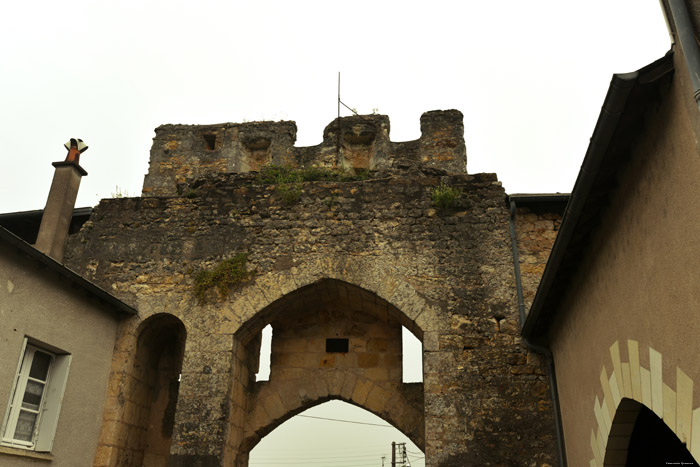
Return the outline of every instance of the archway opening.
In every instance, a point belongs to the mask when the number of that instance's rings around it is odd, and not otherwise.
[[[640,410],[631,435],[628,450],[627,467],[646,465],[698,465],[693,459],[692,455],[671,429],[652,411],[644,406],[640,406]]]
[[[633,467],[645,465],[651,466],[680,465],[698,466],[691,454],[669,426],[651,410],[642,404],[628,398],[624,398],[619,406],[612,424],[604,462],[604,466],[615,466],[624,465],[628,467]]]
[[[131,465],[158,466],[167,466],[175,418],[186,333],[183,323],[173,315],[161,314],[150,318],[142,324],[139,334],[136,355],[132,372],[127,404],[126,422],[128,427],[127,444],[124,454]]]
[[[422,330],[400,310],[375,294],[362,288],[339,280],[323,279],[288,294],[267,306],[249,318],[234,336],[233,366],[233,386],[231,391],[227,459],[237,466],[248,466],[248,454],[261,440],[290,418],[309,408],[331,400],[342,400],[371,412],[399,430],[418,447],[423,447],[425,440],[422,370]],[[413,348],[410,353],[414,383],[402,379],[405,370],[402,357],[407,331]],[[338,418],[331,413],[325,418]]]
[[[398,309],[372,292],[342,281],[331,279],[324,279],[293,292],[272,303],[242,326],[236,334],[236,339],[247,347],[248,368],[255,377],[255,381],[267,381],[273,374],[275,346],[275,328],[279,327],[278,334],[284,334],[291,327],[298,327],[297,336],[319,322],[323,322],[325,334],[324,349],[328,339],[348,339],[348,344],[353,351],[353,334],[361,339],[355,343],[354,350],[371,351],[363,343],[374,349],[397,343],[399,361],[394,366],[404,383],[423,382],[422,347],[423,333],[419,326]],[[372,321],[396,327],[396,332],[385,332],[365,326]],[[337,326],[341,314],[353,325],[347,327]],[[366,335],[367,331],[376,332],[374,336]]]
[[[392,449],[396,467],[425,467],[424,453],[408,437],[379,417],[364,409],[338,400],[332,400],[309,409],[289,419],[263,438],[250,452],[248,467],[267,467],[297,465],[321,465],[351,467],[372,466],[392,467]]]

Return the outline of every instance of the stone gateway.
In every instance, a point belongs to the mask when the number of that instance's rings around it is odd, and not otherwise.
[[[422,115],[420,140],[398,143],[389,141],[389,118],[379,115],[344,117],[327,126],[320,146],[296,148],[294,122],[261,122],[199,126],[167,125],[157,128],[142,197],[102,200],[80,232],[70,238],[65,264],[136,308],[139,316],[124,321],[119,328],[110,379],[108,399],[95,466],[247,466],[249,453],[259,440],[289,418],[314,405],[336,398],[369,410],[400,430],[425,452],[427,466],[501,465],[555,465],[556,439],[545,362],[521,340],[507,196],[494,174],[467,174],[462,115],[457,111],[434,111]],[[423,383],[402,383],[401,327],[413,333],[422,343]],[[270,380],[256,382],[260,353],[261,330],[268,324],[273,328]],[[556,222],[531,217],[517,227],[524,238],[542,234],[550,247]],[[541,273],[547,255],[531,256],[532,275]]]

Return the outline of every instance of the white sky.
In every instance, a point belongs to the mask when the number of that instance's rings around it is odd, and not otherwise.
[[[0,134],[4,149],[0,174],[0,212],[43,209],[53,173],[51,162],[65,159],[63,144],[71,137],[81,138],[91,147],[80,159],[89,176],[83,179],[77,206],[91,206],[117,192],[139,195],[155,126],[167,123],[212,123],[286,119],[298,122],[298,147],[321,143],[323,128],[336,117],[337,73],[342,71],[342,100],[364,114],[375,109],[390,116],[393,142],[419,138],[419,115],[428,110],[457,108],[464,113],[469,172],[496,172],[508,192],[566,192],[571,191],[613,73],[634,71],[664,55],[670,44],[658,0],[404,1],[232,1],[72,0],[62,1],[4,2],[0,7]]]
[[[570,192],[613,72],[631,72],[662,56],[671,47],[657,0],[565,0],[439,1],[227,1],[39,1],[2,3],[0,14],[5,20],[0,31],[0,136],[3,142],[0,213],[43,208],[53,173],[51,162],[65,158],[63,144],[71,137],[82,138],[90,147],[80,162],[90,175],[83,179],[77,206],[90,206],[118,191],[138,196],[147,168],[154,127],[167,123],[211,123],[289,119],[298,122],[298,146],[319,144],[324,127],[336,117],[337,73],[342,72],[342,100],[364,114],[376,108],[391,119],[393,142],[419,138],[419,116],[427,110],[457,108],[464,113],[469,172],[497,172],[508,192]]]

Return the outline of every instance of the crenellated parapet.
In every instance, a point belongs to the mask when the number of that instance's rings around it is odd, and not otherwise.
[[[149,171],[144,180],[143,196],[170,196],[178,194],[178,185],[187,181],[221,173],[240,173],[257,172],[265,165],[275,165],[297,167],[320,167],[346,170],[350,172],[358,169],[373,170],[390,170],[397,167],[416,166],[431,167],[450,173],[466,173],[466,153],[462,112],[455,110],[426,112],[421,117],[421,136],[417,141],[395,142],[390,141],[390,121],[386,115],[358,115],[334,120],[324,130],[322,143],[316,146],[295,147],[297,127],[294,121],[231,123],[208,125],[163,125],[155,129],[156,134],[151,150]]]

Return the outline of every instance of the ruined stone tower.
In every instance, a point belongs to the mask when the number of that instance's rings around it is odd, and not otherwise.
[[[139,315],[120,326],[96,465],[247,466],[249,452],[261,438],[296,413],[330,399],[339,399],[369,410],[399,429],[425,452],[427,466],[512,465],[554,465],[554,432],[544,364],[521,342],[506,194],[494,174],[467,174],[462,115],[456,111],[434,111],[422,115],[420,140],[396,143],[389,139],[389,118],[379,115],[349,117],[333,121],[325,130],[321,145],[295,148],[296,125],[292,122],[262,122],[198,126],[167,125],[157,128],[142,197],[102,200],[79,234],[71,238],[65,263],[139,310]],[[401,326],[410,330],[423,344],[423,383],[401,383]],[[261,330],[270,323],[273,329],[270,381],[256,382]],[[436,186],[448,187],[456,198],[444,204],[435,199]]]

